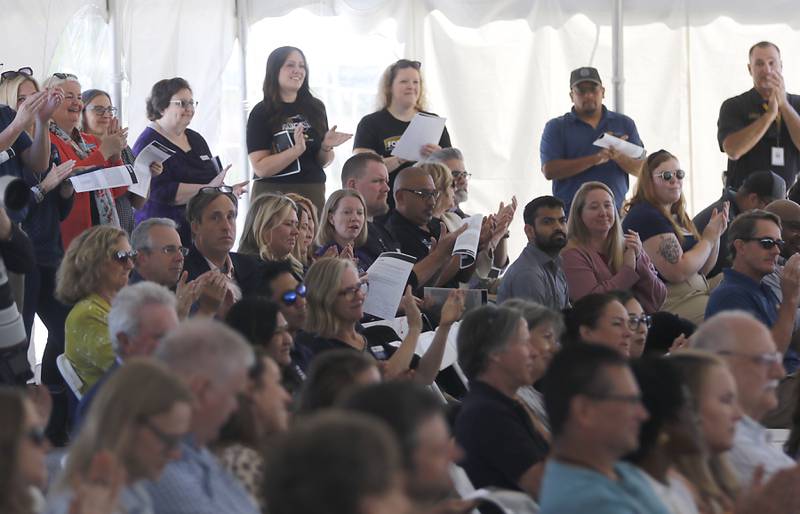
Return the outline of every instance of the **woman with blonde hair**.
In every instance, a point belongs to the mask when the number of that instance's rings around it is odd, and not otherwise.
[[[363,196],[357,191],[353,189],[340,189],[332,193],[328,198],[322,210],[320,225],[316,235],[315,242],[317,248],[315,256],[334,256],[352,260],[356,265],[359,275],[364,274],[373,262],[369,255],[359,249],[367,242],[367,210]]]
[[[161,363],[147,359],[134,359],[128,361],[115,372],[99,391],[76,439],[71,446],[64,470],[56,482],[48,500],[47,514],[68,514],[76,489],[93,482],[121,481],[116,512],[153,512],[152,500],[141,481],[157,480],[166,465],[180,456],[179,445],[190,430],[192,394],[182,382]],[[105,461],[105,466],[111,468],[110,476],[92,477],[99,462]]]
[[[86,230],[74,239],[68,248],[57,272],[55,293],[58,300],[65,304],[73,306],[66,319],[64,353],[82,382],[81,392],[87,391],[107,370],[114,363],[115,357],[108,330],[108,316],[112,302],[118,291],[127,285],[136,252],[132,250],[125,232],[119,228],[106,225],[100,225]]]
[[[703,321],[711,287],[705,276],[716,264],[720,238],[728,224],[728,207],[726,203],[722,211],[713,213],[703,233],[699,234],[686,210],[682,186],[686,173],[680,166],[677,158],[665,150],[660,150],[649,155],[638,179],[635,195],[624,207],[627,213],[623,221],[623,230],[637,232],[643,242],[643,248],[653,263],[661,279],[667,286],[667,297],[662,309],[688,319],[697,324]]]
[[[306,270],[312,263],[311,258],[312,250],[312,246],[319,221],[318,212],[316,207],[311,200],[297,193],[289,193],[285,195],[295,202],[299,209],[298,238],[292,254],[303,266]]]
[[[666,296],[667,288],[659,278],[646,252],[642,252],[642,244],[638,234],[632,229],[623,234],[612,191],[608,186],[600,182],[591,181],[582,185],[574,197],[569,215],[567,232],[569,236],[567,245],[561,253],[571,301],[575,302],[587,294],[610,292],[616,290],[630,290],[648,314],[659,310]]]
[[[461,226],[462,222],[461,218],[450,210],[455,206],[455,199],[454,180],[450,169],[442,163],[425,163],[419,166],[419,167],[427,171],[430,175],[434,183],[435,188],[438,194],[433,210],[433,217],[439,219],[444,222],[449,232],[456,230]]]
[[[298,206],[284,194],[266,193],[257,197],[252,201],[245,220],[243,236],[238,249],[239,253],[254,255],[265,261],[287,261],[291,263],[293,270],[298,276],[302,276],[304,272],[302,264],[292,255],[292,251],[296,245],[299,233],[298,228]]]

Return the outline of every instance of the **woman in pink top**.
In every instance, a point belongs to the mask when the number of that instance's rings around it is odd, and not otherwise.
[[[561,254],[564,270],[567,280],[570,299],[573,303],[587,294],[629,289],[641,304],[645,312],[652,313],[659,310],[665,299],[667,290],[664,284],[658,277],[655,269],[643,248],[638,233],[631,231],[623,235],[612,192],[605,184],[598,182],[586,182],[577,192],[570,209],[568,227],[568,244]]]

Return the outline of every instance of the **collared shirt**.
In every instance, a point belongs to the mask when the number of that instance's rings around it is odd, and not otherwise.
[[[457,443],[464,449],[465,455],[461,463],[476,488],[493,486],[520,491],[519,480],[531,467],[545,459],[549,451],[549,444],[535,429],[529,416],[523,405],[482,381],[470,381],[470,389],[465,398],[456,420],[454,432]]]
[[[540,157],[542,165],[552,160],[573,159],[584,157],[598,153],[600,148],[592,144],[603,134],[609,132],[618,137],[626,135],[630,143],[643,147],[636,126],[632,119],[622,114],[610,111],[603,105],[601,118],[597,126],[593,127],[578,117],[574,109],[560,117],[554,118],[548,121],[543,131],[540,146]],[[569,212],[570,205],[575,194],[582,184],[591,181],[599,181],[609,186],[614,194],[616,206],[620,209],[628,190],[629,184],[628,174],[613,160],[591,167],[575,176],[553,180],[553,195],[565,202],[565,212]]]
[[[724,277],[722,281],[713,291],[710,296],[704,317],[708,318],[719,312],[731,310],[743,310],[752,314],[763,323],[771,328],[777,320],[779,300],[768,286],[761,281],[758,282],[747,276],[731,268],[727,268],[723,270]]]
[[[151,514],[155,513],[149,493],[143,485],[145,481],[139,481],[121,489],[118,500],[119,508],[113,512],[116,514]],[[68,514],[74,497],[74,491],[71,489],[65,489],[49,496],[47,499],[47,504],[44,514]]]
[[[188,437],[180,446],[181,455],[179,459],[171,462],[167,465],[158,481],[149,483],[147,487],[153,501],[155,514],[260,514],[259,509],[241,484],[227,471],[222,466],[215,456],[204,447],[198,446]]]
[[[748,416],[743,416],[737,423],[734,445],[729,454],[730,460],[737,474],[741,486],[745,487],[751,484],[754,471],[760,466],[764,466],[765,480],[778,470],[794,466],[795,462],[772,443],[768,430],[759,423]]]
[[[555,310],[561,310],[569,306],[569,300],[567,282],[559,255],[551,256],[540,249],[530,241],[518,258],[511,265],[503,277],[498,289],[497,300],[498,305],[510,298],[522,298],[534,301]]]
[[[738,189],[749,174],[755,171],[770,170],[783,177],[787,185],[787,189],[794,183],[800,161],[797,148],[793,142],[786,123],[774,121],[761,138],[750,150],[735,161],[728,159],[726,186]],[[744,93],[726,100],[721,106],[718,121],[718,140],[720,151],[723,151],[723,142],[725,138],[751,124],[764,114],[766,102],[754,88]],[[772,165],[772,147],[782,147],[784,152],[784,166]],[[791,107],[800,113],[800,96],[787,93],[787,100]]]
[[[732,220],[741,213],[735,199],[736,191],[732,189],[726,188],[723,192],[722,197],[701,211],[692,219],[698,233],[702,234],[709,222],[714,209],[721,213],[725,201],[729,202],[729,219]],[[722,272],[723,268],[732,266],[732,262],[727,236],[727,227],[720,237],[719,248],[717,260],[713,268],[706,276],[710,278]]]
[[[540,492],[540,500],[541,514],[669,514],[669,510],[656,495],[643,473],[634,466],[625,462],[618,462],[613,466],[618,480],[613,480],[594,470],[569,464],[554,458],[547,462]]]

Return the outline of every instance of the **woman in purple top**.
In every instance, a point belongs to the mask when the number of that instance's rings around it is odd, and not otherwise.
[[[143,207],[137,210],[135,216],[136,224],[151,217],[166,217],[175,221],[183,245],[189,247],[191,243],[191,230],[185,216],[185,205],[202,187],[222,185],[227,169],[221,171],[204,139],[199,133],[187,128],[195,113],[195,103],[189,83],[180,77],[158,81],[153,87],[147,102],[147,117],[152,121],[137,139],[132,149],[135,156],[155,140],[175,152],[163,164],[163,173],[152,178],[148,197]]]
[[[642,251],[642,244],[638,234],[632,230],[623,234],[613,195],[609,187],[602,183],[593,181],[583,184],[575,195],[570,211],[568,228],[569,240],[561,255],[571,301],[574,302],[591,293],[599,293],[617,290],[630,290],[647,313],[659,311],[666,297],[667,288],[659,278],[646,252]]]

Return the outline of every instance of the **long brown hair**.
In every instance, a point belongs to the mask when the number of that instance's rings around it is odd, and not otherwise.
[[[623,209],[626,215],[635,204],[645,202],[649,203],[659,210],[669,221],[677,238],[681,244],[685,241],[686,230],[698,240],[700,235],[691,218],[686,211],[686,204],[685,197],[682,191],[679,200],[672,204],[668,211],[661,206],[657,199],[653,177],[653,173],[657,167],[667,160],[677,158],[669,152],[662,149],[650,154],[638,178],[635,192],[633,196],[625,205]]]
[[[4,387],[0,389],[0,462],[4,463],[0,467],[0,511],[4,514],[33,514],[33,508],[32,499],[28,493],[19,473],[19,449],[22,441],[26,415],[25,410],[25,395],[21,390]]]

